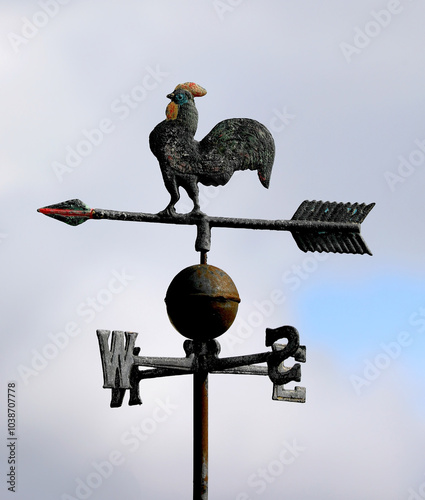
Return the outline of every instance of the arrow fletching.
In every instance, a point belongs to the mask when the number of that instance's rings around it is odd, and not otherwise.
[[[355,203],[345,203],[314,201],[304,201],[297,210],[291,220],[311,221],[311,228],[307,231],[291,231],[294,238],[299,248],[305,252],[309,251],[360,254],[372,254],[360,234],[360,225],[376,203],[372,203],[368,205]],[[320,228],[320,222],[330,222],[335,223],[335,229],[325,229]],[[342,230],[338,228],[338,223],[346,225],[353,224],[353,231]]]
[[[37,211],[67,224],[73,226],[80,225],[90,218],[92,218],[93,211],[79,199],[74,199],[37,209]]]

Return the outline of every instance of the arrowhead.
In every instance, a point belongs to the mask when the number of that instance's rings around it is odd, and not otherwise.
[[[69,225],[76,226],[83,223],[92,216],[92,210],[80,200],[76,199],[66,201],[40,208],[37,211],[43,214],[63,222]]]

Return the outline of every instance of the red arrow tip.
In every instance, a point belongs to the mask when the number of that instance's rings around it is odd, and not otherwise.
[[[78,225],[86,221],[87,219],[92,218],[93,210],[88,207],[82,202],[79,200],[68,200],[68,201],[40,208],[37,211],[43,214],[54,218],[70,225]]]

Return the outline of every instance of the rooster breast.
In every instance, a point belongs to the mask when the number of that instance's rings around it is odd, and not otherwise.
[[[192,134],[175,121],[169,121],[165,120],[156,126],[149,136],[150,149],[157,158],[160,165],[161,169],[170,169],[176,173],[185,174],[191,174],[196,173],[199,153],[198,142],[194,140]]]

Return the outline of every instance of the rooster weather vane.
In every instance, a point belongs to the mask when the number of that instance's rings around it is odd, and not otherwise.
[[[177,86],[173,92],[167,95],[171,100],[166,109],[166,119],[156,126],[149,136],[150,147],[159,162],[165,185],[171,196],[170,203],[163,212],[169,215],[175,215],[175,205],[180,198],[179,191],[180,186],[184,188],[194,204],[193,213],[200,212],[198,189],[198,182],[210,186],[224,185],[229,181],[235,170],[257,170],[260,182],[268,189],[275,153],[274,141],[269,131],[260,123],[251,119],[230,119],[222,121],[214,127],[206,137],[199,142],[194,139],[198,123],[198,114],[194,99],[205,95],[207,91],[195,83],[185,83]]]
[[[141,405],[139,384],[143,379],[193,374],[193,500],[204,500],[208,498],[208,373],[263,375],[268,376],[273,384],[272,399],[282,401],[305,402],[306,388],[296,386],[291,390],[284,385],[301,381],[301,363],[306,362],[306,348],[300,344],[298,331],[292,325],[265,329],[265,344],[272,349],[262,353],[223,358],[219,357],[220,345],[216,339],[229,329],[236,316],[240,300],[237,288],[228,274],[216,267],[207,264],[207,255],[211,247],[211,227],[219,227],[290,231],[300,249],[305,252],[310,251],[361,254],[372,254],[360,234],[360,225],[375,204],[304,201],[290,220],[247,219],[209,216],[200,210],[198,182],[210,186],[225,185],[236,170],[256,170],[261,184],[268,189],[275,153],[274,138],[264,125],[249,118],[236,118],[220,121],[200,142],[194,139],[198,122],[198,115],[194,98],[206,95],[206,90],[193,82],[179,84],[167,97],[171,100],[166,109],[166,119],[158,124],[149,135],[150,149],[159,162],[165,186],[170,195],[170,201],[165,209],[156,214],[90,208],[77,198],[38,209],[41,213],[75,226],[89,219],[102,219],[192,225],[197,227],[195,250],[200,253],[200,264],[191,266],[179,272],[172,281],[166,293],[165,302],[169,319],[177,331],[186,338],[183,345],[185,356],[180,358],[149,357],[140,355],[140,348],[135,346],[137,332],[97,330],[105,388],[111,389],[111,407],[121,407],[126,390],[129,390],[129,405]],[[185,214],[176,213],[175,206],[180,197],[179,187],[184,188],[193,203],[192,212]],[[284,361],[293,358],[292,366],[286,366]]]

